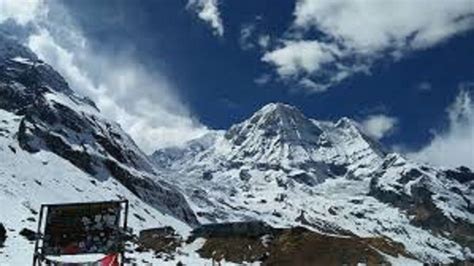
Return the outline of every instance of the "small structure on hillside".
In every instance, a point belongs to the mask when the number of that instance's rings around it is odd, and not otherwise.
[[[45,262],[51,263],[47,256],[77,255],[84,254],[104,254],[121,261],[122,266],[124,259],[124,237],[127,229],[128,201],[109,201],[105,202],[74,203],[62,204],[52,204],[42,205],[40,210],[38,227],[33,260],[33,266],[41,265]],[[118,265],[118,260],[117,263],[112,265]]]

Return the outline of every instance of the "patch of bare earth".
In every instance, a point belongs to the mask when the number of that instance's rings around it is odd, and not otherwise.
[[[220,225],[218,234],[207,231],[205,235],[207,240],[202,248],[198,252],[203,258],[211,258],[217,261],[225,260],[237,263],[261,261],[263,265],[325,265],[356,265],[361,262],[370,265],[390,265],[380,252],[394,256],[412,257],[405,250],[403,245],[384,238],[362,238],[354,236],[339,236],[319,234],[302,227],[287,229],[279,229],[269,228],[265,234],[257,235],[253,233],[246,235],[243,231],[234,232],[235,224],[229,224],[227,235],[222,234],[224,225]]]

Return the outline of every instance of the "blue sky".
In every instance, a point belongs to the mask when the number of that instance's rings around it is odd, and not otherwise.
[[[360,122],[386,145],[408,152],[414,152],[428,148],[439,138],[441,142],[449,138],[456,123],[467,127],[467,141],[464,146],[473,146],[471,119],[455,121],[449,118],[461,90],[472,92],[474,77],[474,17],[474,2],[458,0],[450,2],[435,0],[427,7],[425,0],[405,1],[389,1],[381,6],[377,1],[247,0],[173,0],[149,1],[111,0],[53,1],[46,4],[39,0],[29,0],[39,4],[34,16],[21,23],[21,17],[10,16],[24,26],[31,22],[36,26],[32,34],[42,38],[26,40],[29,45],[72,79],[72,84],[82,88],[84,78],[75,77],[69,69],[75,64],[91,81],[91,87],[98,88],[101,77],[110,75],[110,69],[119,66],[125,69],[113,74],[127,76],[130,68],[134,71],[132,82],[126,81],[121,95],[117,96],[114,80],[106,84],[106,93],[95,97],[106,97],[119,106],[129,119],[117,118],[148,152],[155,146],[169,145],[205,132],[204,128],[223,129],[246,118],[267,102],[285,102],[296,106],[312,118],[335,120],[342,116],[352,117]],[[149,98],[150,112],[161,120],[138,111],[144,98]],[[74,58],[65,65],[58,50],[63,49]],[[181,121],[176,130],[169,130],[177,116]],[[175,142],[159,142],[171,135],[176,136]],[[105,113],[118,113],[113,109],[104,104]],[[54,50],[44,42],[49,38],[54,42]],[[471,147],[463,156],[474,157]],[[38,15],[40,9],[48,9],[47,15]],[[141,119],[152,127],[136,124]],[[145,138],[142,132],[156,132]],[[146,83],[135,81],[146,76]],[[190,131],[182,136],[175,132]]]

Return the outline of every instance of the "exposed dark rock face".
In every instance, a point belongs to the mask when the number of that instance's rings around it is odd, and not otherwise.
[[[347,169],[344,165],[330,164],[329,167],[329,171],[334,175],[339,176],[343,176],[347,173]]]
[[[0,223],[0,247],[2,247],[7,237],[7,233],[6,229],[2,223]]]
[[[307,173],[297,173],[299,174],[290,175],[289,178],[295,180],[295,181],[306,185],[311,187],[316,185],[320,182],[315,181],[318,180],[313,176]]]
[[[27,239],[27,240],[32,241],[36,240],[37,238],[37,233],[32,230],[27,228],[23,228],[19,233],[19,234]]]
[[[13,113],[23,116],[17,136],[20,146],[25,150],[33,153],[43,150],[48,150],[67,160],[77,167],[101,180],[111,177],[115,178],[146,202],[191,224],[197,224],[197,219],[183,196],[170,185],[159,181],[153,167],[148,158],[137,146],[131,138],[122,130],[118,124],[103,118],[92,101],[78,95],[70,89],[66,81],[53,69],[48,65],[40,61],[31,51],[12,40],[0,35],[0,108]]]
[[[250,180],[252,176],[251,175],[247,169],[244,169],[239,172],[239,178],[243,181],[248,181]]]
[[[462,183],[466,183],[469,182],[474,181],[474,174],[469,168],[462,166],[454,170],[446,170],[445,173],[448,178],[457,180],[458,181]]]
[[[146,177],[138,178],[125,169],[121,167],[115,162],[110,160],[106,162],[107,168],[114,177],[136,195],[143,200],[153,206],[161,210],[176,216],[186,222],[193,226],[199,224],[195,215],[187,203],[183,195],[176,191],[174,187],[163,181],[157,180],[152,180]]]
[[[453,179],[463,183],[471,181],[470,176],[472,174],[469,169],[457,170],[450,170],[442,172],[438,172],[425,166],[424,168],[408,167],[403,159],[396,157],[389,157],[375,174],[370,183],[370,195],[383,202],[388,203],[407,212],[411,218],[411,223],[439,234],[452,239],[461,244],[468,247],[472,250],[474,247],[474,225],[467,220],[459,218],[453,218],[441,208],[441,201],[453,200],[436,195],[444,191],[448,179]],[[462,187],[453,182],[448,189],[450,191],[458,191],[460,200],[465,202],[463,211],[467,213],[474,213],[471,203],[461,190]],[[395,176],[399,178],[394,182],[387,184],[387,170],[394,166],[397,167],[403,167],[405,170]],[[437,187],[433,184],[443,184],[444,186]]]
[[[205,171],[203,174],[202,178],[205,180],[212,180],[213,176],[212,172],[210,171]]]

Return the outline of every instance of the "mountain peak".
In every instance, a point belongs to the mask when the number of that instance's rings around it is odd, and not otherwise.
[[[260,118],[269,118],[271,117],[275,119],[278,118],[291,117],[298,118],[302,118],[306,119],[303,114],[299,109],[294,106],[283,103],[277,102],[275,103],[271,103],[267,104],[260,109],[252,115],[253,116],[249,119],[253,121],[258,120],[260,120]]]
[[[258,113],[260,112],[269,113],[277,111],[293,111],[300,112],[296,107],[285,103],[279,102],[273,102],[265,105],[258,111],[256,112]]]
[[[261,108],[248,119],[239,124],[233,126],[226,134],[226,138],[234,140],[234,143],[238,145],[243,142],[243,140],[255,137],[269,139],[276,138],[284,142],[299,142],[305,135],[319,135],[321,131],[311,120],[307,118],[295,107],[287,104],[279,103],[270,103]]]
[[[292,127],[296,126],[301,123],[306,123],[311,122],[303,114],[299,109],[293,106],[287,104],[281,103],[269,103],[253,114],[248,120],[244,122],[257,125],[261,129],[269,126],[276,127],[288,126]]]
[[[354,120],[344,116],[345,117],[341,117],[336,123],[336,126],[339,127],[344,127],[352,125],[356,125],[358,123],[354,121]]]

